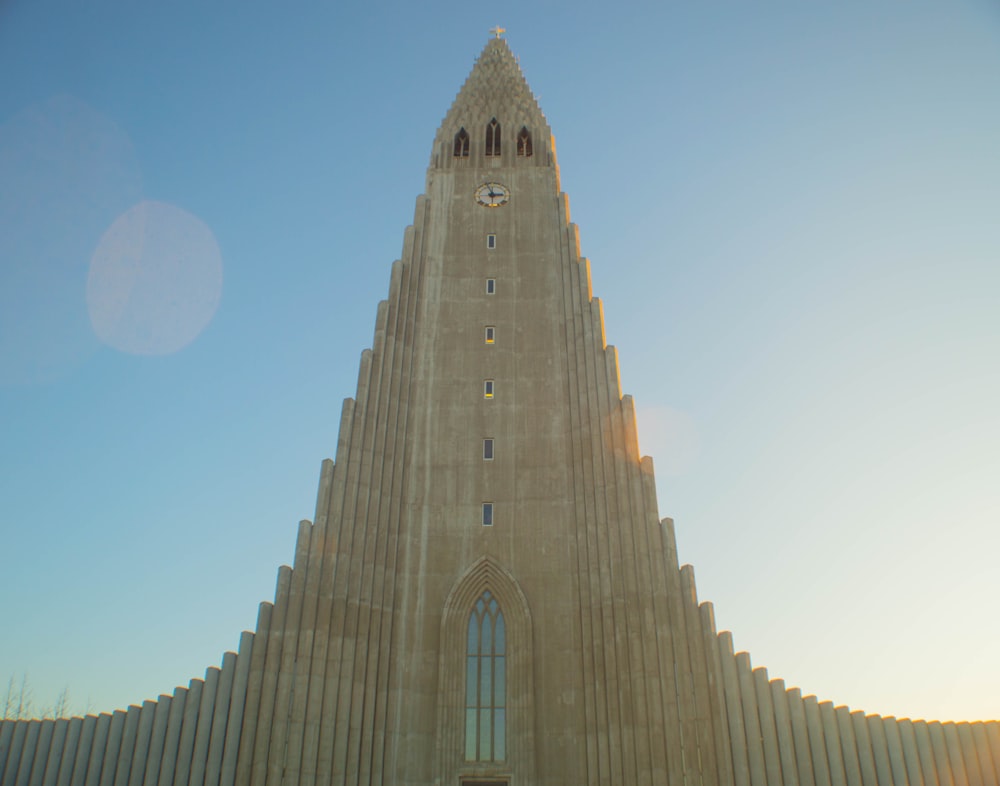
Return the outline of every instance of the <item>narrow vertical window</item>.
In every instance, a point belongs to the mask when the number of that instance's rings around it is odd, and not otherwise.
[[[501,153],[501,130],[500,125],[494,117],[486,126],[486,137],[485,156],[499,156]]]
[[[494,396],[494,380],[488,379],[484,381],[484,398],[488,399],[492,399]]]
[[[532,153],[532,144],[531,135],[526,127],[523,126],[517,138],[517,156],[531,157]]]
[[[484,502],[482,505],[482,526],[493,526],[493,502]]]
[[[487,248],[492,250],[496,248],[496,234],[487,234]]]
[[[467,761],[502,761],[506,759],[506,656],[506,637],[503,613],[490,591],[486,590],[476,602],[470,614],[467,630],[465,757]]]
[[[483,459],[486,461],[492,461],[494,458],[494,438],[485,438],[483,441]]]
[[[486,326],[485,331],[485,344],[495,344],[495,326]]]
[[[492,278],[488,278],[486,281],[486,294],[491,295],[495,294],[495,287],[496,281]]]
[[[469,157],[469,136],[463,126],[455,136],[454,141],[454,157]]]

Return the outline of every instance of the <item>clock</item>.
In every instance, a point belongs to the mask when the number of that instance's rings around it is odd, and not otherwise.
[[[506,204],[509,200],[510,196],[510,192],[508,188],[501,184],[494,182],[489,182],[477,187],[475,194],[477,202],[481,205],[487,207],[499,207]]]

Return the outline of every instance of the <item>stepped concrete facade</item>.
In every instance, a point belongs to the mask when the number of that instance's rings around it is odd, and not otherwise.
[[[125,710],[68,719],[3,722],[0,726],[1,786],[320,786],[350,784],[541,786],[658,784],[719,786],[1000,786],[1000,723],[935,723],[869,715],[790,689],[734,649],[729,632],[716,633],[711,604],[698,602],[692,567],[679,566],[671,519],[658,519],[652,461],[639,455],[633,404],[621,391],[615,349],[605,343],[603,317],[560,183],[552,133],[504,40],[490,39],[435,136],[426,186],[391,274],[388,298],[378,305],[373,345],[362,354],[356,397],[344,401],[335,461],[323,462],[315,521],[300,524],[293,567],[280,567],[274,603],[261,603],[257,627],[200,680]]]

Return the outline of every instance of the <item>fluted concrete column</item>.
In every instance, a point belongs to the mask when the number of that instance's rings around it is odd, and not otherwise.
[[[898,786],[905,786],[909,783],[908,778],[904,752],[896,718],[891,716],[882,719],[889,754],[889,758],[893,775],[893,782]]]
[[[108,741],[113,720],[113,716],[108,713],[103,713],[97,718],[91,750],[87,764],[87,769],[84,782],[85,786],[98,786],[101,782],[104,757],[107,749]]]
[[[973,738],[978,756],[978,760],[983,781],[985,786],[997,786],[997,775],[990,749],[990,743],[986,731],[986,725],[982,722],[971,723]]]
[[[746,730],[747,750],[752,786],[767,786],[767,772],[764,758],[760,722],[756,704],[754,683],[749,653],[744,652],[736,653],[736,662],[743,713],[743,722]]]
[[[799,786],[798,770],[796,762],[796,752],[791,725],[788,702],[788,697],[783,679],[770,680],[769,688],[771,696],[783,782],[785,786]]]
[[[734,786],[750,786],[750,772],[747,751],[746,737],[736,661],[731,635],[727,630],[719,634],[718,641],[723,677],[724,691],[731,744]]]
[[[846,786],[846,776],[837,725],[835,710],[832,702],[827,701],[819,704],[820,715],[822,723],[832,786]]]
[[[965,765],[961,742],[956,724],[950,722],[941,725],[946,744],[951,770],[956,786],[971,786],[969,775]]]
[[[891,761],[889,753],[888,742],[885,732],[885,725],[881,716],[869,714],[866,718],[869,732],[872,743],[872,748],[879,785],[894,783]]]
[[[99,718],[93,715],[87,715],[82,721],[73,766],[69,780],[64,782],[60,776],[60,786],[84,786],[86,778],[89,761],[94,743],[94,738]]]
[[[915,738],[917,751],[920,763],[922,775],[926,786],[940,786],[937,772],[938,768],[936,764],[931,741],[926,723],[922,720],[912,722],[912,727]]]
[[[128,720],[128,710],[116,710],[112,715],[111,725],[104,760],[101,771],[101,786],[115,786],[119,762],[122,755],[125,731]]]
[[[52,739],[48,749],[43,773],[37,782],[42,786],[56,786],[59,768],[66,739],[69,723],[68,719],[61,718],[54,721]]]
[[[867,720],[863,711],[855,711],[850,713],[851,722],[853,726],[860,770],[863,786],[878,786],[878,780],[872,747],[872,743]]]
[[[758,715],[761,726],[761,741],[764,754],[765,766],[768,786],[781,786],[782,782],[781,762],[778,746],[777,730],[770,687],[769,677],[766,668],[759,667],[753,670],[754,689],[758,708]]]
[[[810,751],[813,768],[813,773],[817,786],[831,786],[831,778],[826,746],[818,701],[814,695],[806,696],[803,700],[810,746]]]

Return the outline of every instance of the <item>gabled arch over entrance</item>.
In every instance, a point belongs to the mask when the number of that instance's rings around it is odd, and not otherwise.
[[[444,605],[440,640],[437,748],[437,771],[443,782],[458,783],[460,778],[485,779],[496,777],[516,779],[518,783],[534,783],[534,730],[535,718],[532,657],[533,642],[531,616],[526,597],[512,574],[491,557],[483,557],[470,566],[454,585]],[[466,691],[468,634],[470,615],[487,592],[503,611],[506,661],[506,749],[502,761],[469,761],[466,755]]]

